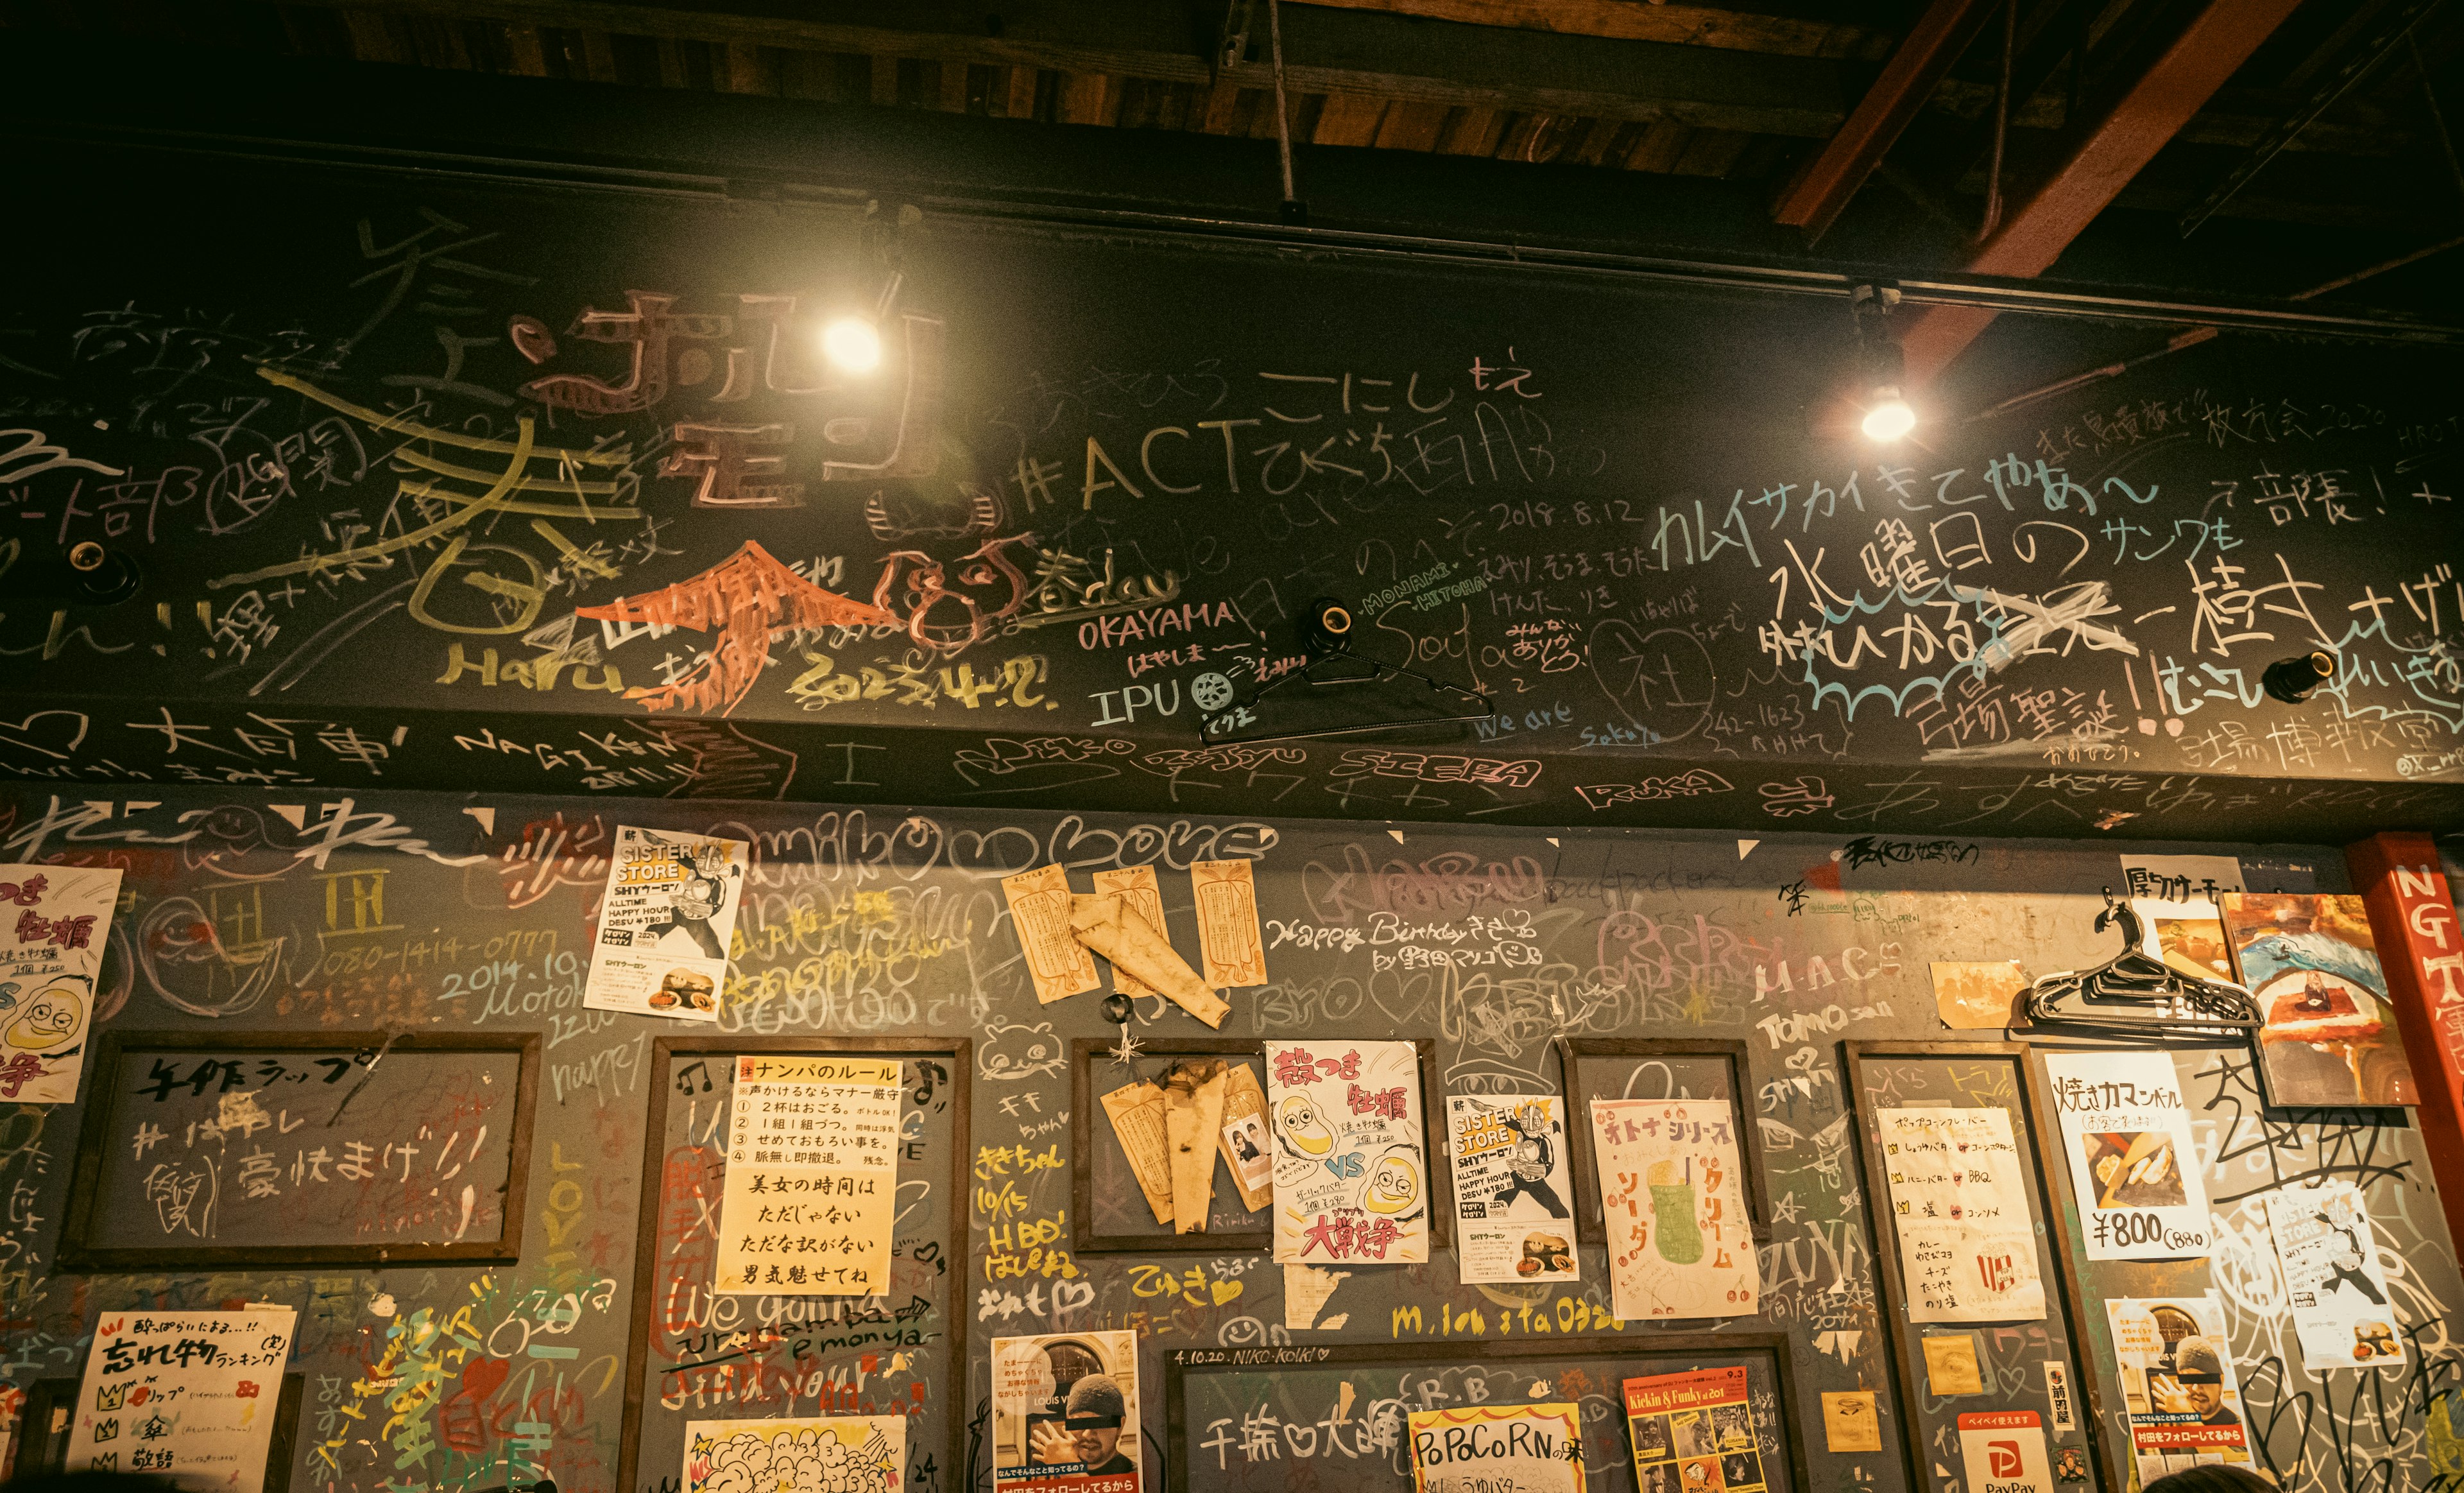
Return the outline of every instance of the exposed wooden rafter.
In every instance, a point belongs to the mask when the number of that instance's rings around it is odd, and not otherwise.
[[[1913,121],[1975,35],[1986,14],[1996,8],[1987,0],[1936,0],[1897,47],[1877,81],[1868,89],[1838,130],[1800,168],[1776,199],[1771,213],[1777,222],[1804,228],[1810,237],[1817,237],[1830,227]]]

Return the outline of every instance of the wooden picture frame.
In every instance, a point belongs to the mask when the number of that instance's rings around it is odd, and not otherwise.
[[[1272,1240],[1271,1197],[1262,1229],[1234,1233],[1142,1234],[1095,1234],[1092,1168],[1098,1147],[1111,1143],[1109,1118],[1102,1113],[1098,1093],[1106,1090],[1091,1072],[1118,1044],[1082,1037],[1070,1043],[1071,1107],[1070,1127],[1072,1180],[1072,1251],[1081,1255],[1118,1253],[1214,1253],[1271,1250]],[[1140,1050],[1140,1058],[1168,1059],[1185,1057],[1242,1057],[1264,1058],[1265,1039],[1195,1038],[1158,1039]]]
[[[1174,1350],[1165,1355],[1165,1389],[1168,1428],[1162,1483],[1165,1493],[1189,1493],[1182,1473],[1187,1458],[1186,1381],[1192,1373],[1249,1371],[1263,1373],[1359,1365],[1425,1365],[1435,1368],[1459,1368],[1469,1356],[1480,1361],[1643,1356],[1765,1356],[1771,1365],[1777,1419],[1785,1437],[1793,1493],[1814,1493],[1803,1426],[1804,1411],[1795,1388],[1789,1334],[1780,1331],[1736,1332],[1722,1331],[1460,1341],[1452,1344],[1398,1343]],[[1621,1399],[1617,1436],[1626,1436]]]
[[[937,1450],[946,1468],[965,1468],[970,1414],[967,1408],[969,1326],[974,1308],[965,1273],[971,1176],[973,1041],[963,1037],[761,1036],[713,1032],[655,1038],[651,1044],[649,1103],[644,1134],[634,1268],[629,1305],[616,1487],[634,1488],[638,1480],[650,1321],[657,1274],[658,1195],[664,1172],[658,1155],[666,1134],[673,1061],[679,1057],[794,1056],[801,1055],[942,1058],[950,1062],[953,1138],[947,1176],[938,1180],[947,1192],[957,1238],[950,1289],[942,1390],[949,1427],[948,1443]]]
[[[64,1209],[57,1270],[82,1274],[164,1269],[351,1264],[384,1266],[436,1262],[510,1263],[520,1259],[543,1037],[539,1033],[336,1031],[244,1032],[113,1030],[99,1037],[88,1076],[71,1185]],[[397,1243],[115,1246],[93,1243],[96,1208],[102,1192],[113,1106],[109,1096],[125,1054],[159,1050],[204,1056],[233,1053],[378,1052],[367,1072],[395,1053],[483,1053],[517,1055],[518,1072],[508,1136],[508,1170],[501,1210],[502,1231],[498,1238],[429,1243]]]
[[[1588,1106],[1595,1096],[1581,1081],[1581,1062],[1587,1058],[1689,1057],[1725,1059],[1728,1066],[1743,1174],[1741,1179],[1752,1238],[1757,1244],[1771,1242],[1771,1213],[1759,1130],[1749,1101],[1749,1048],[1744,1040],[1710,1038],[1577,1038],[1561,1036],[1554,1039],[1559,1052],[1567,1113],[1570,1165],[1573,1172],[1577,1239],[1581,1244],[1605,1245],[1606,1236]]]
[[[1868,1110],[1861,1103],[1865,1062],[1891,1059],[2003,1060],[2013,1064],[2021,1118],[2031,1135],[2027,1146],[2035,1164],[2034,1201],[2043,1227],[2046,1250],[2056,1262],[2055,1295],[2068,1342],[2075,1380],[2085,1400],[2079,1426],[2105,1489],[2124,1489],[2133,1484],[2108,1462],[2112,1453],[2101,1434],[2102,1393],[2082,1329],[2082,1293],[2074,1240],[2056,1191],[2053,1170],[2061,1160],[2046,1123],[2054,1112],[2029,1044],[2022,1042],[1970,1042],[1937,1040],[1841,1040],[1847,1087],[1847,1106],[1858,1139],[1857,1154],[1881,1294],[1881,1325],[1899,1396],[1902,1450],[1910,1488],[1927,1485],[1923,1471],[1936,1453],[1928,1448],[1916,1408],[1925,1402],[1907,1336],[1929,1325],[1908,1321],[1898,1227],[1889,1206],[1884,1169]],[[1949,1324],[1944,1326],[1980,1328],[1992,1324]]]
[[[29,1386],[16,1435],[11,1437],[5,1473],[11,1481],[64,1475],[67,1444],[74,1426],[82,1377],[44,1377]],[[285,1371],[277,1397],[261,1493],[288,1493],[297,1451],[297,1433],[306,1375],[301,1371]],[[49,1424],[58,1420],[57,1430]]]

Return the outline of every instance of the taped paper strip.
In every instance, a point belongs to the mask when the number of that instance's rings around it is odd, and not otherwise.
[[[1115,967],[1170,999],[1211,1027],[1220,1027],[1230,1007],[1197,975],[1158,931],[1133,913],[1119,893],[1075,897],[1068,925],[1077,943],[1105,955]]]
[[[1263,954],[1263,937],[1256,906],[1252,863],[1246,859],[1193,861],[1191,872],[1199,926],[1206,985],[1217,989],[1254,986],[1268,983]]]
[[[1123,919],[1137,918],[1169,942],[1157,881],[1152,866],[1140,866],[1093,873],[1094,893],[1118,895],[1123,902]],[[1116,992],[1134,999],[1162,992],[1115,962],[1113,975]]]
[[[1055,863],[1002,879],[1001,884],[1040,1003],[1046,1004],[1097,988],[1098,980],[1093,959],[1071,934],[1071,901],[1064,869]]]
[[[1101,1102],[1141,1190],[1158,1224],[1170,1225],[1175,1221],[1163,1092],[1151,1082],[1137,1081],[1102,1096]]]

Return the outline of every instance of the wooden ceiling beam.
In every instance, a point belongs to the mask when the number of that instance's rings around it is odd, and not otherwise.
[[[1376,11],[1466,24],[1796,56],[1881,60],[1891,49],[1891,33],[1870,28],[1691,5],[1652,3],[1648,0],[1293,0],[1297,4]]]
[[[1970,274],[2034,279],[2051,267],[2093,219],[2116,199],[2296,8],[2301,0],[2207,0],[2081,135],[2053,174],[2020,201],[1963,268]],[[1901,336],[1909,382],[1922,387],[1947,366],[1990,325],[1997,313],[1967,307],[1928,306],[1910,318]]]
[[[1773,220],[1803,229],[1810,238],[1817,238],[1828,230],[1925,105],[1939,84],[1973,40],[1986,16],[1997,9],[1986,0],[1933,0],[1836,134],[1802,166],[1772,203]]]
[[[1828,137],[1847,114],[1840,62],[1826,57],[1763,54],[1727,48],[1506,29],[1357,10],[1296,5],[1284,15],[1287,91],[1351,94],[1437,105],[1655,122],[1803,138]],[[955,0],[837,0],[823,18],[796,0],[729,0],[724,8],[614,0],[392,0],[388,12],[588,29],[660,38],[1041,69],[1204,85],[1223,80],[1247,89],[1272,86],[1266,64],[1248,60],[1213,73],[1181,10],[1134,0],[1101,0],[1020,8],[989,26],[981,5]],[[350,0],[301,0],[361,15]]]

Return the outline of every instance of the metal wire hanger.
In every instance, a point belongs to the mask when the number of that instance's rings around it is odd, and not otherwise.
[[[2135,909],[2104,887],[2105,907],[2094,920],[2097,932],[2119,923],[2125,944],[2121,954],[2090,969],[2052,973],[2033,982],[2023,1005],[2030,1025],[2099,1030],[2115,1035],[2206,1038],[2255,1032],[2265,1021],[2253,993],[2238,984],[2189,976],[2144,951],[2145,926]]]

